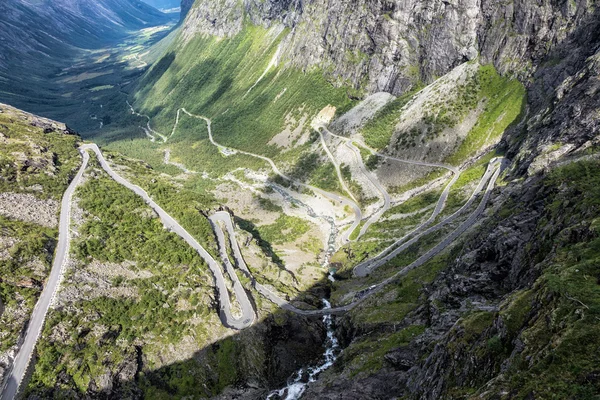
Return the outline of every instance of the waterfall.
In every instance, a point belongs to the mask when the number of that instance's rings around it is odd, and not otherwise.
[[[334,324],[334,320],[332,315],[325,315],[322,320],[327,329],[327,335],[325,345],[325,350],[321,363],[315,367],[302,368],[294,373],[288,380],[288,385],[281,389],[273,391],[267,396],[267,400],[299,400],[304,393],[309,383],[315,382],[319,374],[332,366],[336,359],[339,351],[339,343],[335,335]],[[325,309],[332,308],[328,300],[322,299]]]

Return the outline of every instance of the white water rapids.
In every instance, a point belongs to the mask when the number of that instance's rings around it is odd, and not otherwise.
[[[325,315],[322,322],[326,325],[327,331],[327,335],[325,345],[325,350],[322,363],[314,367],[302,368],[294,373],[288,380],[288,385],[282,389],[273,391],[267,396],[267,400],[296,400],[300,399],[309,383],[315,382],[319,374],[332,366],[337,357],[339,347],[339,343],[335,335],[333,319],[333,315]],[[325,309],[331,308],[331,304],[326,299],[322,299]]]

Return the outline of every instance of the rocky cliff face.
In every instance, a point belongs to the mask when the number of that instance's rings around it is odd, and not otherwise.
[[[502,73],[516,73],[524,78],[532,75],[540,62],[552,48],[592,17],[595,8],[593,2],[585,1],[552,2],[548,0],[534,3],[525,0],[506,3],[489,0],[370,1],[360,0],[339,2],[297,1],[266,2],[254,0],[237,1],[225,0],[217,2],[198,0],[195,7],[189,14],[184,29],[188,36],[199,33],[230,37],[240,31],[245,18],[258,25],[267,26],[281,24],[289,28],[292,32],[282,45],[284,58],[288,63],[307,69],[313,66],[325,68],[334,79],[349,83],[368,92],[386,91],[396,94],[402,93],[420,81],[429,82],[465,61],[481,55],[484,63],[493,62]]]
[[[338,333],[344,349],[335,365],[310,385],[305,398],[336,399],[542,398],[594,398],[600,391],[600,346],[595,336],[600,328],[600,252],[600,164],[598,160],[600,119],[600,14],[593,0],[548,1],[440,0],[339,1],[293,0],[182,0],[182,12],[188,15],[181,29],[184,41],[205,34],[229,39],[243,31],[245,23],[274,28],[275,34],[287,30],[277,53],[275,39],[266,34],[268,46],[234,45],[207,54],[219,46],[208,40],[195,46],[206,62],[196,66],[194,57],[177,43],[146,77],[148,87],[156,88],[163,103],[153,104],[154,112],[165,112],[154,119],[171,129],[173,117],[186,100],[221,119],[213,126],[238,118],[246,133],[260,134],[261,125],[246,126],[256,108],[270,108],[286,93],[313,90],[312,97],[324,86],[296,86],[286,82],[269,97],[266,89],[257,85],[269,75],[262,64],[249,74],[247,68],[229,75],[232,64],[246,66],[244,46],[259,48],[256,58],[274,54],[281,64],[309,71],[323,70],[329,82],[354,86],[353,97],[381,91],[399,94],[463,66],[476,74],[476,57],[481,64],[492,63],[503,76],[517,76],[527,88],[526,116],[505,131],[497,150],[513,161],[502,184],[494,191],[484,218],[448,251],[399,284],[389,286],[381,297],[371,299],[338,320]],[[324,329],[318,321],[275,314],[262,324],[231,339],[213,344],[191,358],[192,370],[203,372],[182,383],[171,377],[191,376],[188,361],[153,369],[133,343],[123,363],[112,365],[103,394],[99,380],[75,394],[70,391],[76,385],[67,373],[58,374],[57,386],[39,389],[47,397],[60,394],[59,387],[68,385],[70,396],[130,395],[117,386],[123,382],[135,386],[133,398],[141,396],[142,387],[153,387],[168,396],[197,394],[203,384],[205,396],[217,395],[221,398],[263,398],[268,389],[282,384],[290,373],[318,357]],[[236,102],[262,90],[260,106],[239,112]],[[310,100],[288,97],[285,112]],[[235,98],[221,110],[208,107]],[[52,342],[60,344],[70,339],[65,335]],[[419,154],[407,146],[407,158]],[[221,79],[213,83],[205,71]],[[333,286],[333,291],[344,291],[342,284]],[[70,335],[73,347],[80,338]],[[241,93],[228,92],[232,86]]]

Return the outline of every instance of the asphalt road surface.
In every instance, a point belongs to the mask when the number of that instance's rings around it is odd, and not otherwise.
[[[459,176],[455,174],[455,179],[446,187],[433,213],[428,220],[384,250],[375,257],[357,265],[354,269],[354,275],[360,277],[364,277],[377,268],[387,263],[420,239],[424,236],[436,232],[455,220],[470,207],[475,200],[476,196],[484,189],[485,184],[490,178],[493,172],[501,166],[502,159],[493,159],[488,165],[487,170],[469,199],[461,208],[451,215],[432,227],[427,228],[442,210],[449,193],[451,187]]]
[[[70,240],[69,230],[70,226],[70,213],[72,196],[82,177],[89,160],[89,155],[81,149],[83,157],[82,166],[64,194],[62,201],[59,225],[59,237],[51,272],[40,297],[32,313],[23,342],[16,356],[2,392],[1,400],[12,400],[16,395],[21,382],[25,374],[37,340],[41,333],[46,316],[62,277],[64,265],[68,255]]]
[[[372,172],[368,171],[358,148],[348,139],[331,133],[325,126],[321,126],[319,130],[323,146],[326,146],[325,139],[323,133],[323,131],[331,136],[344,140],[345,144],[353,153],[357,161],[360,170],[376,189],[376,190],[380,192],[383,200],[383,205],[370,217],[365,222],[356,238],[357,240],[362,237],[373,223],[376,223],[391,206],[391,199],[389,194]]]
[[[485,209],[495,183],[501,172],[507,164],[506,159],[494,159],[490,163],[478,186],[469,200],[469,204],[462,207],[465,209],[472,204],[478,193],[487,185],[485,192],[476,210],[462,223],[435,246],[412,263],[402,269],[391,277],[376,285],[371,286],[362,293],[352,302],[343,306],[319,310],[305,310],[299,309],[280,297],[271,289],[255,281],[246,265],[235,238],[235,231],[229,213],[219,213],[218,220],[223,221],[228,231],[230,242],[237,265],[243,271],[252,279],[252,284],[259,293],[283,309],[302,315],[311,316],[319,316],[329,314],[340,314],[351,310],[367,298],[380,291],[387,285],[397,280],[412,270],[426,263],[452,243],[463,233],[474,225]],[[453,220],[459,215],[459,211],[430,229],[439,229]],[[387,256],[393,258],[401,251],[397,250]],[[217,236],[223,237],[223,233],[218,232],[221,228],[217,227]]]

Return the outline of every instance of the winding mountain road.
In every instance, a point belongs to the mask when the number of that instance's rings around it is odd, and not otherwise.
[[[96,144],[90,144],[81,146],[83,152],[93,151],[98,159],[102,167],[109,175],[113,179],[118,183],[129,189],[139,196],[156,212],[166,228],[179,236],[193,248],[195,249],[208,265],[215,279],[218,292],[221,311],[221,318],[225,326],[235,329],[242,329],[250,326],[254,322],[255,316],[251,303],[245,291],[240,290],[241,284],[236,275],[230,276],[233,282],[236,297],[242,309],[242,316],[237,318],[232,316],[230,303],[227,289],[221,267],[209,253],[173,218],[156,203],[151,198],[143,189],[138,186],[131,183],[113,171],[106,161]]]
[[[357,240],[364,235],[371,225],[379,220],[384,213],[391,207],[391,198],[388,192],[378,180],[366,167],[359,150],[350,140],[334,134],[325,126],[321,125],[318,130],[320,134],[322,143],[329,153],[323,133],[324,132],[333,137],[340,138],[344,140],[346,147],[352,151],[357,161],[359,168],[363,174],[380,193],[383,200],[383,205],[372,215],[367,220],[361,229],[356,239]],[[339,179],[342,180],[341,174],[339,174]],[[329,156],[333,159],[333,155]]]
[[[147,119],[147,126],[143,127],[145,134],[149,137],[152,142],[156,142],[156,137],[151,134],[153,134],[161,138],[164,144],[165,143],[166,143],[168,139],[166,136],[152,129],[151,124],[151,118],[147,115],[141,114],[136,111],[135,110],[131,104],[128,101],[126,102],[129,107],[132,114],[137,116],[143,118]]]
[[[155,202],[151,198],[142,188],[131,183],[119,175],[109,166],[96,144],[87,144],[80,147],[83,160],[81,167],[62,198],[59,228],[59,239],[50,276],[32,314],[24,340],[14,361],[2,392],[1,400],[12,400],[16,395],[25,374],[44,323],[47,313],[57,291],[64,272],[64,266],[68,257],[70,241],[70,214],[73,194],[80,183],[89,161],[88,151],[94,152],[103,169],[118,183],[124,186],[143,198],[147,205],[151,207],[158,215],[166,228],[179,236],[198,252],[208,265],[214,277],[219,297],[221,322],[227,327],[240,330],[251,326],[255,320],[255,312],[251,302],[227,259],[223,260],[226,265],[226,269],[233,283],[235,295],[240,305],[242,314],[239,318],[232,315],[229,295],[220,266],[208,252],[175,220]]]
[[[445,187],[435,207],[433,212],[428,219],[401,238],[396,241],[385,249],[373,259],[361,263],[355,267],[353,272],[355,276],[363,277],[396,256],[425,235],[438,230],[444,225],[440,226],[436,225],[437,229],[430,231],[425,229],[434,221],[444,208],[451,189],[459,178],[461,173],[459,169],[453,166],[445,164],[403,159],[386,155],[378,152],[360,141],[356,141],[359,145],[367,150],[374,155],[391,160],[407,164],[429,167],[443,168],[452,172],[453,177]],[[333,137],[343,140],[361,161],[359,164],[363,172],[376,188],[381,192],[384,199],[384,206],[377,212],[371,216],[363,226],[358,237],[364,235],[368,229],[373,223],[377,222],[390,207],[391,203],[390,197],[385,189],[374,176],[366,170],[360,151],[354,144],[354,140],[335,134],[328,130],[324,125],[320,128]],[[479,192],[475,191],[469,203],[459,210],[461,212],[468,208],[474,199],[474,196]],[[419,235],[408,242],[406,242],[409,238],[417,233]],[[458,215],[453,215],[448,223],[452,222]],[[388,253],[393,254],[390,259]]]
[[[210,142],[220,150],[224,154],[242,154],[257,158],[267,162],[275,173],[284,179],[298,186],[308,189],[325,197],[340,205],[347,206],[353,210],[354,216],[354,220],[350,228],[345,231],[342,237],[342,243],[348,243],[351,233],[359,226],[362,219],[362,212],[360,208],[354,201],[339,195],[332,193],[326,191],[311,185],[295,180],[281,172],[272,159],[264,156],[224,146],[216,142],[212,134],[212,122],[209,118],[202,116],[193,114],[182,108],[181,110],[189,116],[193,118],[200,119],[206,122]]]
[[[377,268],[387,263],[420,239],[425,236],[438,231],[455,220],[471,206],[475,200],[476,196],[484,189],[485,184],[496,170],[504,169],[504,159],[497,158],[490,161],[484,175],[468,200],[462,207],[451,215],[432,227],[426,229],[443,210],[443,203],[439,202],[429,219],[412,231],[385,249],[375,257],[357,265],[354,269],[354,275],[358,277],[364,277]],[[444,202],[447,198],[451,187],[459,176],[455,176],[454,181],[447,185],[446,189],[443,194]],[[406,240],[412,236],[411,240]]]
[[[59,237],[50,275],[47,281],[30,318],[23,342],[13,362],[11,371],[7,376],[2,393],[1,400],[11,400],[15,397],[28,366],[36,343],[41,333],[47,313],[56,293],[63,275],[63,267],[68,256],[70,241],[70,215],[72,196],[82,177],[89,160],[88,152],[82,152],[83,162],[78,172],[64,194],[62,199],[59,226]]]
[[[488,181],[486,190],[478,207],[463,223],[435,246],[413,262],[386,280],[361,292],[356,300],[344,306],[319,310],[301,310],[282,299],[271,289],[257,282],[253,277],[244,260],[235,237],[235,230],[230,215],[225,212],[217,212],[210,219],[218,241],[220,253],[226,271],[233,285],[234,294],[240,307],[241,316],[237,317],[232,315],[230,298],[221,267],[207,251],[176,221],[165,211],[140,187],[131,183],[119,175],[109,166],[96,144],[87,144],[80,147],[83,160],[81,167],[65,193],[62,200],[59,230],[59,239],[51,273],[33,313],[22,345],[16,357],[2,392],[1,400],[13,400],[24,377],[48,311],[60,284],[69,250],[70,240],[70,213],[73,194],[80,182],[89,161],[89,151],[94,152],[103,169],[117,182],[140,196],[158,215],[166,228],[178,235],[199,253],[207,263],[214,277],[219,299],[221,320],[225,326],[235,329],[243,329],[252,325],[257,317],[248,295],[243,287],[227,254],[227,244],[220,223],[224,224],[229,236],[229,241],[237,267],[250,278],[253,286],[259,293],[282,308],[301,315],[312,316],[343,313],[352,309],[369,297],[379,292],[387,285],[427,262],[444,249],[469,228],[473,226],[485,208],[494,185],[500,173],[508,163],[505,159],[493,159],[475,191],[463,208],[435,226],[420,233],[403,246],[388,253],[387,249],[370,263],[362,267],[366,273],[394,258],[398,254],[421,237],[438,229],[454,220],[458,215],[472,204],[476,196]],[[341,201],[348,200],[302,183],[302,185],[324,195],[338,197]],[[207,122],[211,141],[214,145],[222,147],[212,139],[209,119],[197,116]],[[265,157],[254,155],[268,162],[274,170],[279,172],[272,160]]]
[[[381,192],[384,199],[384,204],[382,208],[368,219],[361,229],[358,237],[364,235],[370,226],[379,220],[384,213],[391,207],[391,203],[390,196],[380,182],[366,170],[366,167],[362,161],[362,156],[354,144],[355,143],[367,150],[373,155],[406,164],[428,167],[441,168],[448,170],[453,173],[453,177],[447,185],[442,193],[432,214],[429,219],[408,234],[398,240],[387,249],[384,252],[394,248],[415,233],[422,230],[434,221],[436,217],[440,214],[444,207],[450,192],[451,188],[459,178],[461,172],[459,168],[446,164],[404,159],[402,159],[380,153],[359,140],[353,140],[349,138],[332,133],[327,127],[321,125],[321,128],[333,137],[340,139],[350,148],[361,161],[359,164],[363,172],[376,188]],[[361,274],[362,267],[357,270]]]
[[[323,134],[321,130],[319,130],[320,138],[322,146],[327,155],[334,166],[336,173],[338,177],[338,180],[343,189],[350,197],[355,203],[359,203],[358,202],[348,187],[345,181],[341,172],[341,169],[339,164],[329,149],[327,145]]]
[[[382,282],[369,288],[361,294],[352,302],[346,305],[332,308],[317,310],[305,310],[299,309],[280,297],[270,289],[255,280],[248,269],[235,239],[235,230],[228,213],[220,213],[218,219],[224,222],[228,233],[234,256],[239,267],[243,271],[251,278],[254,288],[262,295],[283,309],[305,316],[320,316],[330,314],[340,314],[351,310],[361,303],[367,298],[379,292],[387,285],[394,282],[416,268],[421,266],[430,260],[452,243],[463,233],[474,225],[485,209],[493,188],[500,174],[509,163],[504,159],[495,159],[490,162],[487,171],[477,187],[482,189],[488,184],[478,206],[465,221],[460,224],[456,229],[446,236],[436,245],[416,260]],[[476,189],[471,197],[469,206],[473,203],[474,199],[482,191]],[[443,226],[451,222],[443,222],[431,228],[438,230]],[[389,255],[386,262],[403,250],[397,250]],[[223,237],[223,233],[218,232],[221,228],[216,226],[217,236]],[[455,213],[452,217],[456,218],[459,214]],[[423,232],[420,237],[428,233]],[[430,233],[436,230],[426,231]]]

